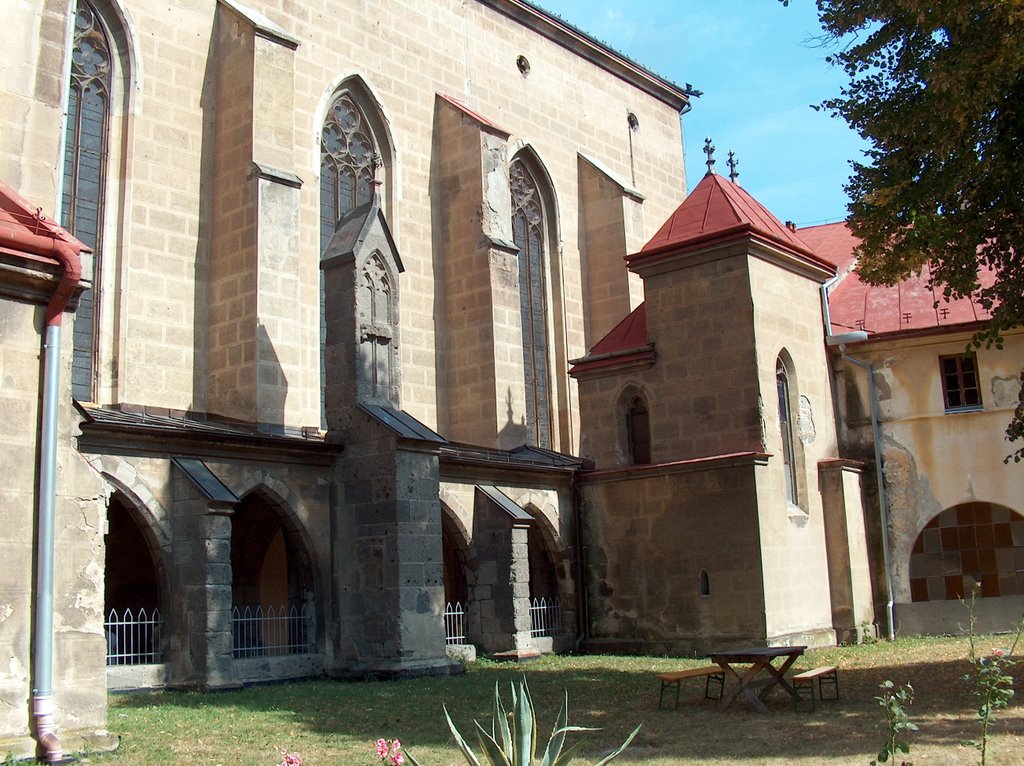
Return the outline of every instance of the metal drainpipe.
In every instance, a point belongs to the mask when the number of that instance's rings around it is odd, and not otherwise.
[[[876,477],[879,501],[879,509],[883,551],[883,560],[886,577],[887,599],[886,605],[888,628],[888,639],[895,639],[893,585],[890,561],[890,547],[889,543],[887,503],[882,464],[881,435],[878,407],[877,390],[874,378],[874,371],[870,364],[854,358],[847,353],[846,344],[842,343],[839,347],[844,360],[865,370],[868,378],[872,428],[875,454]]]
[[[874,379],[874,371],[871,365],[848,355],[846,348],[846,342],[842,342],[843,336],[833,336],[828,299],[828,289],[839,281],[838,274],[821,285],[821,296],[827,345],[838,345],[843,359],[867,371],[875,460],[876,477],[879,501],[879,512],[883,550],[883,563],[886,579],[887,601],[886,606],[888,630],[888,639],[895,639],[894,604],[888,526],[887,502],[882,463],[880,419],[878,409],[877,389]],[[847,338],[853,335],[861,335],[860,341],[867,338],[866,332],[846,334]]]
[[[50,236],[5,229],[0,234],[0,242],[15,249],[55,258],[62,268],[60,281],[46,309],[43,343],[43,377],[41,401],[41,428],[38,470],[39,484],[36,551],[36,577],[33,622],[33,668],[32,713],[38,746],[45,751],[45,760],[50,763],[60,762],[63,756],[62,747],[54,729],[53,670],[53,602],[55,527],[56,462],[61,326],[64,311],[81,278],[80,247]]]

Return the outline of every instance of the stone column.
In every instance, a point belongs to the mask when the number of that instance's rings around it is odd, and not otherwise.
[[[866,632],[874,636],[874,612],[869,558],[861,488],[862,464],[848,460],[835,459],[819,462],[819,483],[822,500],[833,621],[837,642],[862,641]]]
[[[213,689],[237,688],[241,685],[235,675],[232,651],[232,595],[231,532],[233,503],[210,501],[180,469],[174,467],[172,483],[174,495],[173,511],[175,532],[175,568],[171,576],[177,580],[171,590],[171,634],[169,644],[172,685]]]
[[[530,601],[530,574],[528,552],[528,531],[533,519],[523,510],[499,506],[478,487],[473,536],[476,557],[480,563],[475,584],[470,587],[469,599],[473,612],[469,619],[470,640],[480,645],[487,654],[532,652],[534,648],[531,636]]]

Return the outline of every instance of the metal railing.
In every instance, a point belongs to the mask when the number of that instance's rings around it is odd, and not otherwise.
[[[143,607],[136,612],[127,607],[120,615],[116,609],[111,609],[104,623],[107,648],[106,665],[132,665],[156,663],[162,662],[162,642],[161,638],[163,622],[158,607],[149,612]]]
[[[448,602],[445,607],[444,618],[445,634],[446,644],[451,645],[461,645],[465,644],[465,608],[461,602]]]
[[[232,607],[232,629],[233,657],[238,658],[275,655],[306,654],[311,653],[312,632],[312,612],[309,604],[304,604],[300,607],[292,606],[279,608],[258,606]]]
[[[542,597],[540,598],[532,598],[530,604],[531,630],[531,637],[549,637],[563,634],[560,597],[556,597],[549,599]]]

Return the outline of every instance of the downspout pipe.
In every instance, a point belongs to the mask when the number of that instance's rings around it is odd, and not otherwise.
[[[821,294],[827,346],[839,347],[843,360],[863,369],[867,372],[877,489],[887,597],[886,605],[887,633],[890,640],[895,639],[894,600],[888,524],[887,500],[882,461],[882,439],[878,401],[877,388],[874,378],[874,371],[870,364],[850,356],[847,350],[847,343],[865,341],[869,337],[865,331],[858,331],[835,335],[832,332],[827,290],[838,281],[838,277],[829,280],[821,286]]]
[[[0,228],[0,242],[11,248],[54,258],[62,268],[60,280],[46,308],[43,344],[43,371],[38,479],[35,606],[33,618],[33,685],[31,706],[37,743],[47,763],[61,762],[63,756],[62,747],[55,731],[53,687],[53,633],[56,461],[61,328],[64,311],[78,286],[81,276],[80,248],[55,237]]]

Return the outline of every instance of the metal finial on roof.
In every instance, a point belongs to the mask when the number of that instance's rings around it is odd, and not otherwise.
[[[714,164],[715,166],[714,154],[715,148],[710,137],[706,137],[703,150],[707,157],[706,163],[708,168],[707,174],[714,174]]]
[[[739,163],[735,158],[734,152],[731,149],[728,153],[728,157],[727,164],[730,170],[729,177],[731,182],[735,184],[738,183],[739,174],[737,170]]]

